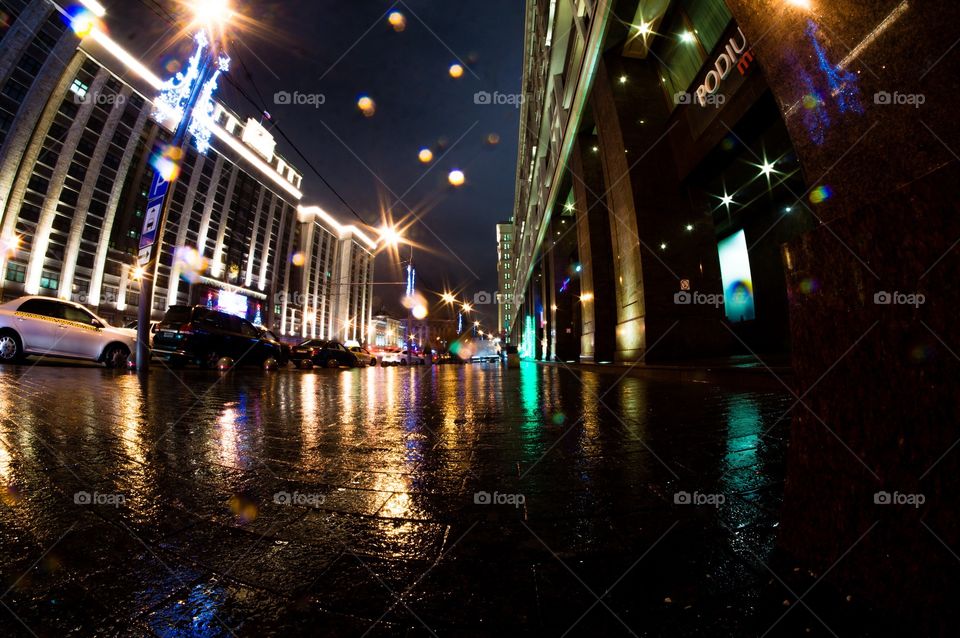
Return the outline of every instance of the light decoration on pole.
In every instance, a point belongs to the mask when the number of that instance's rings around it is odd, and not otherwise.
[[[187,115],[187,109],[195,86],[203,74],[205,52],[210,43],[205,31],[200,31],[193,37],[197,47],[185,71],[179,72],[165,82],[154,103],[154,117],[160,121],[172,121],[176,128]],[[199,153],[205,154],[209,149],[215,123],[213,119],[215,108],[213,93],[217,90],[220,74],[229,71],[230,58],[226,55],[220,55],[216,61],[217,67],[205,82],[196,106],[190,116],[188,130]]]
[[[415,284],[416,272],[411,263],[407,265],[407,278],[406,297],[413,297],[415,293]]]

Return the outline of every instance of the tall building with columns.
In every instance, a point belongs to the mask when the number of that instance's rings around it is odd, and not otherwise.
[[[792,394],[793,408],[775,419],[792,418],[779,546],[831,586],[870,606],[914,618],[921,634],[948,635],[957,571],[940,576],[958,537],[951,522],[960,472],[956,380],[960,374],[959,289],[955,282],[960,260],[956,186],[960,178],[960,120],[955,116],[960,60],[957,44],[960,4],[952,0],[663,0],[528,0],[516,205],[516,282],[526,295],[512,322],[523,353],[531,357],[599,363],[681,361],[693,367],[719,355],[740,355],[727,362],[756,369]],[[764,437],[773,419],[739,408],[728,415],[731,450],[742,437]],[[904,485],[927,496],[925,509],[878,507],[877,493]],[[770,353],[792,362],[794,376],[786,380],[766,362]],[[927,302],[898,306],[895,291],[919,293]]]
[[[172,133],[153,117],[152,97],[157,93],[158,78],[107,37],[78,39],[61,7],[47,0],[11,0],[3,4],[6,16],[0,35],[0,269],[3,299],[29,294],[49,295],[80,302],[117,324],[135,318],[139,297],[137,252],[156,150],[171,139]],[[160,245],[152,307],[155,319],[175,304],[203,304],[232,312],[291,337],[365,338],[372,288],[374,243],[361,229],[343,224],[317,206],[303,207],[303,175],[278,152],[268,122],[242,117],[222,103],[216,105],[213,147],[204,155],[188,142],[172,189],[170,213]]]

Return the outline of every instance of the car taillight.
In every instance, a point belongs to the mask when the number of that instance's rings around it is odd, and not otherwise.
[[[193,334],[193,328],[192,323],[187,323],[182,325],[181,325],[178,331],[182,334]]]

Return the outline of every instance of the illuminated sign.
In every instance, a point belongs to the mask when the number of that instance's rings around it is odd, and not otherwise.
[[[753,285],[747,245],[744,231],[741,230],[718,243],[718,248],[724,294],[725,313],[728,320],[735,323],[755,319]]]
[[[217,309],[222,312],[246,319],[248,309],[248,299],[243,295],[226,290],[218,292],[217,305]]]
[[[268,162],[272,162],[274,157],[277,144],[275,139],[266,128],[253,118],[248,118],[243,130],[242,141],[247,145],[254,150]]]
[[[722,81],[728,77],[734,68],[738,69],[741,75],[745,75],[754,59],[753,51],[747,51],[747,40],[741,29],[737,28],[741,40],[739,44],[736,37],[731,37],[724,51],[719,55],[714,64],[714,68],[709,71],[705,77],[703,83],[695,92],[697,100],[701,106],[707,106],[708,97],[716,93],[719,89]]]

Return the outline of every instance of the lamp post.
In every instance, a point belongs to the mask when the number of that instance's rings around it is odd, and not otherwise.
[[[200,28],[195,38],[198,47],[187,70],[167,83],[157,101],[157,112],[162,117],[179,118],[169,148],[177,150],[168,157],[171,162],[164,166],[163,162],[156,162],[139,247],[138,266],[142,271],[138,309],[138,328],[136,361],[139,372],[146,374],[149,370],[151,353],[149,343],[154,285],[166,223],[172,201],[170,183],[174,178],[177,165],[184,155],[183,148],[188,134],[193,134],[199,152],[205,152],[209,146],[209,119],[212,106],[208,109],[219,74],[228,70],[229,58],[221,53],[221,48],[214,32],[215,27],[224,25],[232,14],[227,0],[199,0],[193,4],[194,25]]]

